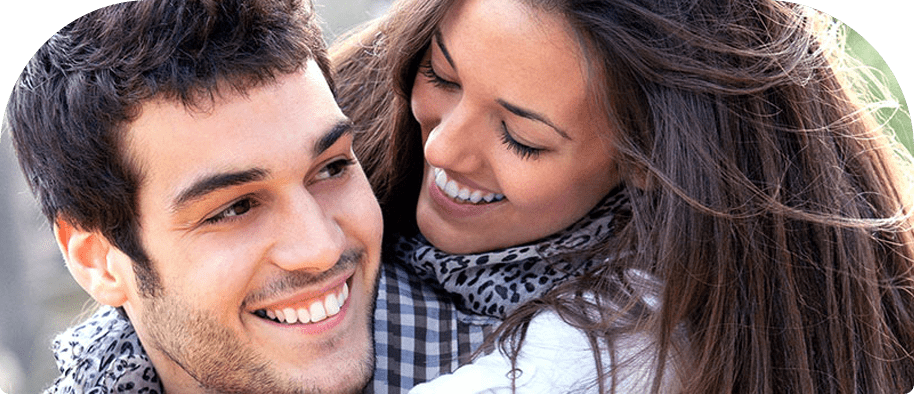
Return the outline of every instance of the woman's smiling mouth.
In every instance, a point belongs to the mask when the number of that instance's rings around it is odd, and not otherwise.
[[[455,181],[448,178],[444,170],[436,167],[431,167],[433,171],[436,186],[446,195],[460,203],[475,204],[485,204],[498,202],[504,200],[505,196],[502,194],[470,189],[469,187],[459,184]]]

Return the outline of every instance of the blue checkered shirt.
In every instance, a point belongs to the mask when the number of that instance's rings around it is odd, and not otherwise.
[[[373,384],[366,391],[377,393],[405,393],[414,386],[443,374],[452,372],[459,366],[469,362],[471,354],[481,345],[484,339],[500,321],[490,317],[467,314],[456,309],[455,305],[443,291],[420,280],[401,261],[385,261],[382,265],[380,276],[374,326],[376,365]]]

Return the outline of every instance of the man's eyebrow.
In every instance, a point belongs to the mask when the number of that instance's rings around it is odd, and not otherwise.
[[[343,136],[353,133],[353,123],[347,118],[337,122],[332,128],[315,142],[312,152],[313,156],[318,156],[335,144]]]
[[[567,132],[564,131],[553,123],[544,115],[524,109],[510,103],[509,103],[502,99],[495,100],[503,107],[510,112],[518,116],[543,123],[556,131],[559,135],[568,140],[572,140]]]
[[[268,170],[257,168],[253,168],[247,170],[235,172],[221,173],[206,176],[196,181],[179,193],[172,203],[171,211],[176,212],[192,202],[199,199],[208,194],[216,191],[222,189],[265,179],[269,174]]]
[[[447,61],[454,70],[458,70],[447,48],[444,43],[443,36],[440,30],[436,30],[434,34],[434,38],[437,45],[441,51],[443,55]]]
[[[206,176],[196,181],[178,194],[171,205],[171,212],[177,212],[192,202],[218,190],[258,181],[266,179],[270,172],[261,168],[253,168],[243,171],[220,173]],[[318,156],[331,147],[342,137],[353,132],[352,122],[348,119],[339,121],[327,132],[315,141],[312,150],[313,156]]]

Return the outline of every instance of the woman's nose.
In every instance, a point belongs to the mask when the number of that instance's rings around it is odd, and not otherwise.
[[[480,158],[483,153],[484,132],[485,130],[474,114],[464,106],[457,105],[454,110],[442,117],[441,121],[431,130],[425,140],[424,149],[425,158],[432,166],[462,173],[469,173],[475,171],[480,166]]]

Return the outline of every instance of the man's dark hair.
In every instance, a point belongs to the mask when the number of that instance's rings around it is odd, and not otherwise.
[[[4,127],[10,131],[21,166],[45,216],[53,223],[59,218],[84,231],[98,231],[133,260],[141,293],[152,297],[160,287],[159,279],[139,238],[137,195],[143,179],[142,167],[131,161],[125,151],[126,129],[139,115],[143,103],[157,99],[179,102],[189,109],[205,110],[219,94],[243,94],[248,90],[274,81],[276,77],[301,70],[309,59],[315,59],[330,83],[326,48],[310,3],[302,4],[302,0],[144,0],[113,5],[90,13],[65,26],[39,49],[20,76],[9,99]]]

